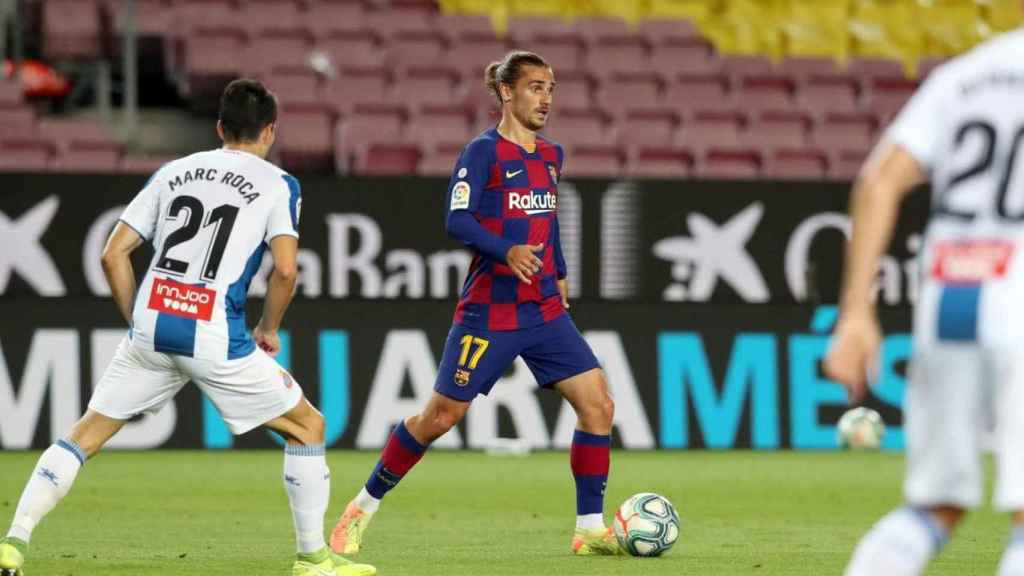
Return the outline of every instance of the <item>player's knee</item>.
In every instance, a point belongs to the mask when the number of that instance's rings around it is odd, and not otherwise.
[[[318,412],[315,412],[304,421],[304,426],[307,437],[307,444],[319,444],[324,442],[326,425],[324,417]]]

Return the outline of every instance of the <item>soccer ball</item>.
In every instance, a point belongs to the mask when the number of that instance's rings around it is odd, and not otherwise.
[[[678,539],[680,528],[680,519],[673,505],[664,497],[651,493],[639,493],[626,500],[615,513],[614,532],[621,547],[633,556],[658,556],[670,549]]]
[[[856,449],[875,449],[879,448],[885,433],[885,425],[880,415],[874,410],[864,407],[856,407],[843,414],[837,425],[838,444],[841,448]]]

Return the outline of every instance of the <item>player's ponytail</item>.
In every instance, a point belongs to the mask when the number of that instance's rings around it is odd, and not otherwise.
[[[549,64],[540,56],[534,53],[525,51],[511,51],[505,55],[502,61],[491,62],[485,69],[485,86],[497,99],[500,107],[504,102],[499,88],[502,84],[514,87],[520,76],[523,66],[534,66],[550,68]]]

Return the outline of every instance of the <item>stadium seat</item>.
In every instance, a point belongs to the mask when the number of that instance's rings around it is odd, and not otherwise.
[[[694,114],[692,119],[678,131],[675,140],[675,144],[702,152],[710,148],[733,148],[741,146],[741,134],[746,122],[744,116],[737,112],[701,111]]]
[[[126,155],[121,158],[118,169],[124,173],[151,175],[161,168],[161,167],[177,158],[176,156],[158,155]]]
[[[575,30],[581,35],[586,43],[592,46],[602,42],[601,38],[612,37],[623,37],[631,35],[631,31],[626,21],[620,18],[592,16],[578,18],[573,21]]]
[[[47,143],[36,140],[1,140],[0,145],[0,171],[32,172],[48,170],[53,154],[52,147]]]
[[[140,39],[162,40],[167,35],[174,25],[174,11],[171,4],[165,0],[135,0],[135,23],[136,33]],[[104,6],[107,19],[112,25],[113,31],[119,43],[124,27],[124,22],[122,6],[122,0],[105,0]]]
[[[703,161],[698,164],[698,175],[703,178],[710,179],[733,180],[744,180],[757,179],[760,175],[762,159],[759,153],[754,150],[739,148],[714,148],[708,150],[704,156]]]
[[[917,82],[900,78],[877,78],[872,82],[868,97],[868,108],[881,119],[886,124],[901,110],[903,106],[911,97],[918,86]]]
[[[367,27],[385,38],[397,38],[411,34],[430,33],[434,31],[434,20],[437,10],[436,4],[428,3],[402,3],[393,1],[386,3],[370,3],[376,6],[376,9],[366,12],[365,21]]]
[[[645,19],[640,22],[637,33],[648,42],[656,47],[661,44],[686,43],[696,39],[703,41],[703,37],[696,25],[691,20],[681,19]]]
[[[104,124],[97,120],[78,118],[63,118],[47,117],[40,120],[37,125],[38,135],[55,144],[58,150],[63,152],[75,147],[91,150],[113,148],[117,151],[121,150],[120,146]]]
[[[809,56],[795,57],[790,57],[784,58],[778,71],[795,79],[802,81],[815,76],[834,76],[842,73],[835,60],[829,57],[807,57]]]
[[[289,34],[309,34],[304,16],[303,3],[298,0],[248,0],[240,4],[237,11],[238,19],[237,25],[244,29],[250,36],[264,35],[270,32]]]
[[[353,165],[354,158],[370,144],[379,142],[388,143],[398,143],[402,141],[405,113],[402,107],[391,105],[371,104],[363,104],[355,107],[351,115],[339,122],[336,130],[334,143],[335,159],[335,166],[338,172],[343,174],[349,172]]]
[[[568,148],[568,157],[565,163],[565,173],[570,179],[591,177],[606,178],[617,177],[621,171],[623,159],[619,149],[611,146],[589,145],[579,144]]]
[[[334,31],[317,43],[316,49],[325,53],[336,69],[353,68],[379,68],[385,65],[385,51],[379,43],[375,35],[369,32],[355,32]]]
[[[812,114],[818,117],[822,117],[830,113],[853,113],[858,110],[857,91],[856,84],[849,76],[810,76],[802,85],[797,94],[798,109]]]
[[[282,106],[295,104],[302,105],[317,104],[321,102],[321,95],[320,78],[316,73],[305,67],[287,67],[283,68],[276,68],[262,78],[264,83],[274,92]]]
[[[619,145],[625,149],[630,157],[639,148],[656,148],[663,149],[671,146],[680,121],[673,111],[640,110],[628,112],[622,119],[615,124],[615,138]]]
[[[358,156],[356,168],[358,174],[373,176],[408,176],[416,173],[419,160],[421,156],[421,150],[416,146],[401,144],[371,144],[365,153]]]
[[[231,0],[175,0],[172,6],[174,12],[175,28],[175,35],[187,35],[199,28],[223,28],[236,27],[238,20],[235,3]]]
[[[308,9],[304,14],[305,20],[305,27],[313,33],[317,38],[324,39],[336,34],[353,34],[366,33],[370,31],[365,21],[365,6],[361,0],[312,0]]]
[[[489,33],[485,35],[471,34],[460,37],[453,37],[449,39],[449,49],[441,59],[445,64],[458,70],[464,81],[470,81],[477,84],[482,84],[485,67],[489,62],[500,59],[510,48],[504,39],[497,38]]]
[[[405,138],[409,143],[420,144],[424,150],[430,150],[441,145],[464,145],[472,139],[471,128],[471,117],[464,108],[448,106],[444,107],[426,106],[419,113],[410,117],[405,126]]]
[[[587,109],[593,106],[594,81],[590,76],[584,73],[559,73],[556,69],[555,74],[556,87],[553,96],[553,102],[554,114],[557,115],[561,109]]]
[[[265,74],[276,68],[291,68],[308,65],[309,60],[312,49],[312,38],[305,32],[286,32],[270,31],[252,39],[247,46],[245,56],[245,69],[248,74],[256,76]]]
[[[901,62],[895,60],[883,58],[863,57],[852,59],[848,66],[849,73],[853,75],[861,78],[865,85],[869,85],[877,79],[882,78],[903,78],[905,74],[904,68]]]
[[[525,49],[532,51],[542,56],[551,66],[556,76],[566,73],[579,73],[583,68],[583,62],[584,47],[578,36],[572,35],[555,36],[551,35],[538,35],[521,45]],[[500,59],[503,54],[496,54],[491,58],[495,60]]]
[[[434,29],[445,35],[450,44],[456,44],[468,37],[489,37],[497,40],[493,26],[489,17],[483,15],[456,13],[443,13],[434,18]],[[478,58],[481,54],[475,54]]]
[[[333,162],[334,132],[334,116],[330,108],[325,105],[305,104],[283,104],[280,109],[278,128],[278,140],[276,146],[282,165],[286,170],[305,171],[329,171]]]
[[[783,76],[751,76],[741,78],[740,88],[735,94],[736,101],[741,108],[752,113],[770,110],[790,110],[793,106],[793,96],[795,88],[791,79]]]
[[[734,79],[752,76],[770,76],[778,73],[771,61],[767,56],[754,55],[725,55],[721,57],[722,71]]]
[[[89,173],[112,173],[118,171],[120,163],[120,147],[116,144],[90,143],[72,144],[68,149],[57,155],[52,165],[52,169],[64,172]]]
[[[651,73],[616,73],[605,79],[599,92],[597,100],[602,109],[606,111],[614,118],[622,117],[628,109],[651,109],[659,107],[662,101],[662,84],[658,75]]]
[[[845,181],[853,181],[856,177],[867,158],[869,154],[869,149],[851,149],[841,150],[834,153],[831,158],[829,175],[830,179]]]
[[[673,40],[655,45],[651,54],[652,68],[658,73],[670,79],[680,74],[716,74],[721,68],[721,62],[711,45],[702,39],[690,39],[688,40]]]
[[[608,77],[615,73],[649,72],[654,70],[646,44],[638,38],[628,35],[623,36],[601,36],[590,46],[585,58],[587,69],[594,75],[600,78]]]
[[[603,145],[606,141],[606,119],[601,112],[590,110],[576,110],[564,108],[552,115],[545,130],[545,134],[562,144],[566,148],[573,148],[576,144],[596,146]]]
[[[822,148],[831,153],[843,149],[870,149],[874,143],[877,126],[877,120],[869,114],[829,114],[817,125],[813,133],[813,141],[816,146]]]
[[[411,109],[420,107],[424,105],[434,105],[443,106],[452,105],[456,100],[455,87],[458,74],[452,68],[438,68],[412,68],[407,70],[404,78],[393,83],[390,98],[390,102],[407,106]]]
[[[232,80],[238,77],[241,71],[241,63],[237,55],[243,53],[246,45],[244,34],[235,29],[199,30],[187,39],[186,74],[185,92],[189,95],[191,105],[197,110],[216,110],[217,102],[224,87]]]
[[[811,149],[778,149],[773,154],[767,168],[766,177],[782,180],[824,180],[828,172],[828,159],[823,151]]]
[[[13,80],[0,79],[0,108],[15,107],[21,106],[24,100],[23,92],[23,88],[20,82]]]
[[[535,16],[512,16],[508,22],[508,30],[513,39],[513,43],[520,45],[526,45],[539,36],[553,36],[576,35],[582,42],[582,38],[571,24],[561,19]]]
[[[741,138],[745,145],[764,150],[779,148],[788,148],[799,149],[807,145],[807,132],[810,125],[810,120],[808,116],[800,112],[768,111],[760,114],[749,123]]]
[[[417,173],[422,176],[439,177],[443,177],[447,178],[451,177],[452,173],[459,155],[465,144],[441,144],[432,148],[425,152],[417,167]]]
[[[727,111],[735,109],[735,104],[727,88],[727,84],[721,76],[713,75],[679,75],[667,86],[664,101],[665,105],[674,107],[688,114],[692,113],[697,110],[712,111]]]
[[[34,128],[36,120],[34,109],[28,105],[16,105],[14,106],[0,106],[0,136],[2,136],[9,130],[15,127],[19,127]]]
[[[627,172],[628,176],[643,178],[681,179],[690,178],[694,165],[694,158],[691,152],[685,148],[662,147],[642,147],[635,154],[631,154],[627,166]]]
[[[437,32],[418,32],[396,36],[391,39],[387,47],[387,63],[395,69],[402,70],[413,67],[435,66],[443,63],[447,64],[443,59],[446,49],[445,37]]]
[[[98,4],[92,0],[48,0],[42,4],[43,48],[44,57],[49,60],[82,59],[93,59],[101,56],[101,31],[100,10]]]
[[[343,115],[351,113],[354,108],[363,104],[375,104],[384,102],[388,95],[391,79],[384,68],[371,68],[369,69],[353,69],[341,70],[339,74],[325,83],[322,94],[323,101],[331,106],[336,113]]]

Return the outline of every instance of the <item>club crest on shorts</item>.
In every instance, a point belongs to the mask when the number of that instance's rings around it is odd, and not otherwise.
[[[468,370],[460,369],[456,369],[454,377],[454,381],[457,386],[462,387],[468,386],[470,379],[470,373]]]

